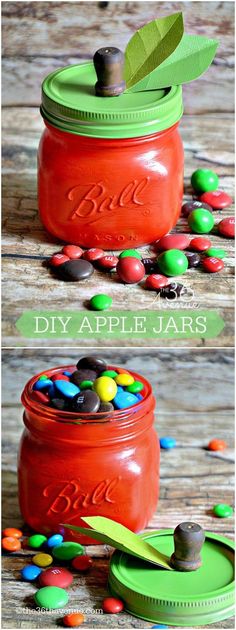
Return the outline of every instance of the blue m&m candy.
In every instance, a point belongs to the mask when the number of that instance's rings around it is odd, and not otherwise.
[[[40,391],[49,387],[53,384],[51,380],[49,379],[39,379],[39,380],[35,382],[33,386],[33,390]]]
[[[32,564],[33,565],[28,565],[24,567],[21,571],[21,576],[24,580],[29,581],[33,581],[37,579],[40,574],[41,574],[42,570],[41,568],[37,566]]]
[[[160,447],[163,449],[170,449],[175,447],[176,446],[176,442],[175,438],[167,436],[160,439]]]
[[[130,407],[138,402],[137,396],[133,394],[124,391],[122,392],[119,391],[116,395],[112,402],[116,409],[122,409]]]
[[[60,534],[55,534],[51,536],[50,536],[47,541],[47,545],[49,548],[53,548],[54,547],[61,544],[63,541],[63,536]]]
[[[59,393],[67,398],[72,398],[77,394],[81,391],[80,390],[78,386],[71,382],[63,380],[57,380],[53,382],[56,389]]]

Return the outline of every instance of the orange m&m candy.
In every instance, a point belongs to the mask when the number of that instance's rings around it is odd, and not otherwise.
[[[221,451],[228,447],[225,441],[218,439],[213,439],[209,442],[208,447],[208,449],[214,451]]]
[[[70,627],[77,627],[83,623],[85,619],[84,615],[81,613],[71,613],[63,617],[63,622],[65,626]]]
[[[3,537],[8,537],[21,538],[23,535],[22,531],[16,528],[10,527],[9,528],[5,528],[3,531]]]
[[[2,540],[2,548],[7,551],[12,552],[13,552],[17,551],[21,549],[21,544],[19,540],[16,537],[10,536],[6,537],[5,536]]]

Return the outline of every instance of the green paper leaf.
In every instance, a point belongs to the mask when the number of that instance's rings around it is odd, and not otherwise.
[[[163,18],[157,19],[147,24],[136,32],[129,41],[125,51],[125,61],[124,76],[127,88],[129,88],[148,75],[168,57],[175,49],[178,45],[183,35],[184,30],[182,13],[181,12]]]
[[[172,54],[160,65],[147,76],[136,84],[128,91],[135,92],[165,88],[174,85],[178,85],[187,83],[197,78],[207,70],[214,58],[218,44],[216,40],[196,35],[190,35],[184,34],[179,44]]]
[[[74,526],[67,524],[63,524],[63,526],[91,537],[101,542],[112,546],[121,551],[142,559],[162,567],[166,569],[171,570],[168,557],[157,550],[136,534],[124,526],[108,518],[99,516],[95,516],[93,517],[83,517],[82,520],[89,525],[92,529]]]

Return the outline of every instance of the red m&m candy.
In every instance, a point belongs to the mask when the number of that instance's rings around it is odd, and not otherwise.
[[[204,237],[195,237],[190,241],[189,248],[195,250],[193,251],[198,251],[200,252],[205,251],[211,247],[211,242],[208,238]]]
[[[145,274],[145,268],[143,264],[139,259],[132,257],[123,257],[125,258],[120,258],[117,267],[117,272],[120,278],[123,282],[132,284],[133,283],[137,283],[142,280]]]
[[[169,234],[167,235],[162,237],[155,245],[156,249],[159,251],[165,251],[170,249],[174,249],[183,250],[188,247],[189,243],[189,235],[183,234]]]
[[[60,373],[61,374],[57,374],[50,376],[50,380],[54,381],[61,380],[69,381],[70,380],[68,376],[65,375]]]
[[[214,190],[216,191],[211,191],[205,192],[200,196],[200,200],[210,205],[212,208],[217,209],[222,209],[231,205],[232,203],[232,199],[228,194],[223,191],[219,190]]]
[[[108,597],[103,600],[102,605],[103,611],[107,613],[114,614],[121,612],[124,608],[124,603],[120,600],[116,598],[112,597]]]
[[[233,217],[228,217],[219,222],[218,226],[218,231],[220,235],[230,238],[234,238],[235,236],[235,218]]]
[[[83,253],[83,258],[86,260],[91,262],[99,259],[106,255],[105,254],[104,250],[96,248],[91,248]]]
[[[51,266],[55,266],[56,267],[64,263],[69,261],[69,257],[62,253],[56,253],[51,257],[50,262],[49,260]]]
[[[49,402],[49,395],[41,391],[33,390],[31,393],[31,398],[37,402],[44,404],[48,404]]]
[[[73,568],[79,571],[83,572],[88,570],[92,565],[92,560],[89,556],[85,555],[80,555],[82,556],[77,556],[73,559],[72,564]]]
[[[224,263],[222,259],[218,259],[214,257],[208,257],[203,260],[203,269],[209,273],[213,273],[220,272],[224,267]]]
[[[64,254],[70,258],[68,259],[78,259],[82,256],[83,252],[83,251],[80,247],[73,245],[65,245],[62,250],[63,254]]]
[[[106,255],[96,260],[98,264],[99,269],[106,270],[115,269],[118,263],[118,257],[111,255]]]
[[[39,578],[40,586],[44,587],[45,586],[54,586],[62,588],[66,588],[70,586],[73,580],[73,575],[65,568],[55,567],[55,566],[45,570],[40,574]]]
[[[145,283],[145,287],[148,289],[153,290],[157,290],[162,288],[168,285],[170,281],[170,279],[160,274],[153,274],[149,276],[148,276]]]

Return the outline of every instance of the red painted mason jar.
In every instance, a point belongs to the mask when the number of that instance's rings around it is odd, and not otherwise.
[[[119,96],[107,98],[96,96],[94,87],[97,78],[92,62],[61,68],[50,74],[43,83],[41,112],[45,123],[45,129],[40,142],[38,156],[38,195],[41,220],[48,231],[59,239],[86,247],[99,247],[105,249],[124,249],[151,243],[171,230],[176,223],[180,213],[183,191],[183,166],[184,160],[182,143],[178,130],[178,124],[183,111],[181,86],[133,93],[129,90]]]
[[[62,524],[84,525],[80,517],[96,515],[105,516],[121,523],[134,531],[140,531],[145,527],[156,509],[159,491],[159,441],[153,427],[155,401],[150,383],[138,374],[132,372],[135,379],[144,382],[143,399],[131,408],[109,414],[100,413],[87,415],[59,411],[35,401],[32,386],[40,375],[31,379],[26,385],[22,395],[22,402],[25,408],[24,419],[25,429],[22,436],[19,450],[18,467],[19,502],[22,515],[25,521],[33,530],[47,534],[61,531]],[[85,536],[79,535],[68,529],[65,533],[67,538],[87,543],[93,542]],[[59,371],[61,367],[46,372],[51,376]]]

